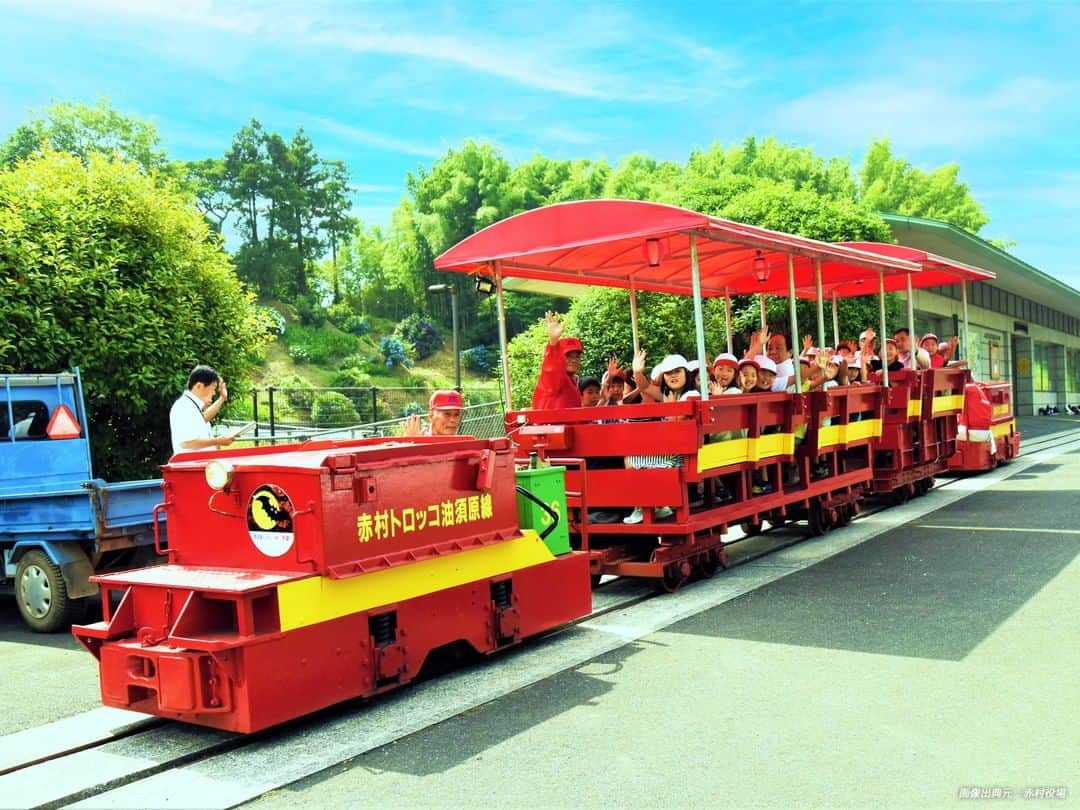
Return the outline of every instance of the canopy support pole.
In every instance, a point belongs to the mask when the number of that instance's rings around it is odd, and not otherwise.
[[[789,253],[787,257],[788,270],[789,304],[792,340],[794,341],[798,339],[798,328],[796,310],[796,302],[794,272],[794,257]],[[795,392],[799,394],[802,390],[801,375],[801,365],[797,358],[794,362]],[[819,326],[821,322],[820,319],[820,297],[819,300]]]
[[[505,410],[512,410],[507,334],[503,284],[501,274],[501,262],[497,260],[492,264],[497,296],[496,300],[500,347],[502,362],[503,392],[505,399]]]
[[[914,312],[913,303],[913,291],[911,277],[911,272],[905,274],[907,287],[907,307],[909,338],[909,354],[910,368],[916,371],[918,367],[916,358],[917,350],[917,345],[915,339]]]
[[[632,335],[632,339],[635,355],[640,351],[640,346],[638,322],[638,312],[636,296],[636,291],[631,281],[629,293]]]
[[[767,323],[766,312],[765,293],[759,293],[760,307],[760,327],[762,331],[766,328]]]
[[[727,342],[727,349],[728,353],[733,353],[732,317],[731,312],[731,300],[729,292],[725,288],[725,322]]]
[[[818,350],[824,349],[825,344],[825,329],[822,279],[822,263],[820,258],[815,260],[815,275],[817,299]],[[792,337],[793,341],[797,341],[799,336],[793,335]]]
[[[696,234],[690,233],[690,254],[694,313],[698,363],[699,363],[698,379],[701,398],[706,401],[709,397],[708,384],[708,372],[705,362],[704,322]]]
[[[889,384],[889,375],[886,345],[885,341],[886,327],[885,289],[884,278],[884,270],[878,269],[879,283],[879,306],[880,348],[880,359],[883,375],[883,386],[887,388]]]
[[[962,296],[962,310],[963,320],[961,344],[962,353],[960,359],[968,360],[969,347],[968,343],[969,337],[968,306],[967,285],[966,280],[961,282]],[[974,369],[969,361],[968,366],[974,374]]]
[[[832,293],[832,312],[834,341],[834,349],[839,349],[840,341],[838,318],[838,307],[837,294],[834,289]]]

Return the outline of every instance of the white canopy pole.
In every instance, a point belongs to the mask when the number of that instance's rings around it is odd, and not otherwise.
[[[765,330],[767,322],[766,313],[765,293],[759,293],[760,305],[760,329]]]
[[[640,347],[638,323],[638,313],[636,297],[636,292],[632,281],[629,291],[629,293],[632,335],[632,339],[635,355],[640,351]]]
[[[838,348],[841,341],[840,340],[838,320],[838,303],[835,289],[832,293],[832,311],[834,340],[834,348]]]
[[[909,345],[910,367],[915,371],[918,367],[916,360],[917,345],[915,339],[914,315],[913,302],[913,291],[911,277],[911,272],[905,274],[907,287],[907,305],[909,340]]]
[[[794,257],[789,253],[787,258],[788,268],[790,321],[793,341],[797,339],[798,333],[794,272]],[[796,393],[802,392],[801,379],[801,365],[796,359],[794,364],[795,382],[795,389]]]
[[[962,350],[962,355],[961,359],[968,361],[968,366],[973,372],[975,371],[968,356],[970,348],[968,344],[969,336],[968,306],[967,289],[967,280],[961,282],[962,294],[962,306],[963,322],[961,342]]]
[[[822,279],[822,260],[819,258],[815,260],[815,273],[817,300],[818,349],[823,349],[825,345],[825,329]],[[792,335],[793,341],[798,340],[798,335]]]
[[[493,273],[497,294],[496,298],[500,348],[502,358],[503,384],[506,411],[512,409],[511,391],[505,309],[503,286],[501,275],[501,262],[497,259],[493,264]]]
[[[709,397],[707,369],[705,365],[705,348],[702,301],[696,234],[690,233],[690,253],[694,314],[698,364],[699,362],[698,381],[702,399],[706,401]]]
[[[883,385],[887,388],[889,384],[889,376],[885,333],[886,335],[886,319],[885,296],[884,271],[879,269],[879,298],[880,332],[881,336],[880,343],[880,360],[883,372]]]
[[[732,317],[731,312],[731,300],[729,292],[725,288],[725,322],[727,342],[727,349],[728,353],[733,353]]]

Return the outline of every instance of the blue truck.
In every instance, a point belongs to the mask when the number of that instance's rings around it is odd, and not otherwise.
[[[159,549],[164,541],[164,523],[155,539],[154,507],[163,500],[160,479],[111,483],[93,477],[86,414],[79,369],[69,372],[50,374],[0,374],[0,592],[12,593],[25,623],[36,632],[53,632],[81,619],[98,588],[89,578],[96,573],[144,566],[160,561]]]

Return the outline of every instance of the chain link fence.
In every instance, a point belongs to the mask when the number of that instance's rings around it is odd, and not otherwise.
[[[351,388],[265,388],[252,390],[249,422],[254,422],[253,429],[243,434],[243,439],[257,444],[278,443],[316,438],[352,438],[402,435],[404,419],[413,413],[426,416],[430,388],[392,388],[371,386]],[[465,408],[459,434],[487,438],[505,435],[503,420],[504,409],[497,388],[464,389]],[[242,419],[232,424],[222,423],[219,429],[223,434],[246,423]]]

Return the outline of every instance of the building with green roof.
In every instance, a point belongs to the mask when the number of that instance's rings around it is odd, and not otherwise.
[[[1064,413],[1064,405],[1080,403],[1080,292],[968,232],[942,221],[884,213],[883,217],[900,243],[996,273],[995,281],[968,283],[968,296],[970,331],[965,353],[977,380],[1012,380],[1015,412],[1022,415],[1036,414],[1040,408],[1055,406]],[[914,291],[917,333],[933,332],[943,339],[959,334],[959,320],[963,317],[960,285]]]

